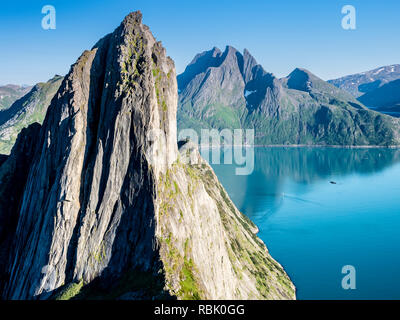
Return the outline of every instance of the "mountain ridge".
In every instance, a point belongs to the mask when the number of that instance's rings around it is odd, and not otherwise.
[[[394,65],[383,66],[367,71],[353,74],[341,77],[336,79],[328,80],[328,82],[336,86],[345,90],[357,98],[370,91],[376,89],[385,84],[389,82],[400,78],[400,64],[392,64]]]
[[[295,288],[282,267],[270,256],[264,243],[256,235],[257,227],[236,209],[210,167],[200,156],[195,146],[187,142],[178,147],[176,137],[177,86],[174,63],[142,22],[141,12],[135,12],[128,15],[116,30],[102,39],[90,50],[85,51],[73,65],[48,109],[43,125],[34,124],[21,132],[11,154],[0,168],[3,187],[10,186],[17,180],[27,182],[15,190],[13,198],[0,193],[0,206],[11,200],[7,207],[19,208],[18,212],[0,209],[0,220],[16,220],[15,228],[0,230],[0,252],[8,253],[0,266],[0,289],[4,299],[99,299],[163,299],[167,298],[190,299],[295,299]],[[24,163],[24,143],[31,130],[38,135],[28,171],[15,170],[16,164]],[[189,155],[190,161],[183,161]]]
[[[386,83],[379,87],[366,93],[357,99],[363,103],[367,106],[372,109],[382,112],[391,114],[395,114],[400,117],[400,78]]]
[[[29,92],[32,87],[33,86],[24,86],[9,84],[1,86],[0,87],[0,111],[8,109],[15,101],[23,96]]]
[[[256,61],[247,50],[242,54],[228,45],[221,56],[228,57],[229,52],[235,52],[236,57],[231,54],[229,59],[212,66],[202,65],[197,68],[203,71],[194,75],[184,73],[178,76],[179,97],[178,120],[178,128],[183,129],[191,128],[199,132],[203,129],[255,129],[255,145],[295,145],[392,146],[400,145],[398,120],[370,110],[349,93],[317,77],[308,70],[297,68],[287,77],[279,79],[264,70]],[[245,55],[251,63],[244,78],[240,67]],[[191,64],[191,69],[199,61],[195,58]],[[191,82],[187,80],[192,76]]]
[[[46,114],[47,108],[58,89],[61,84],[63,77],[58,75],[56,75],[45,83],[39,83],[34,86],[23,96],[14,102],[9,108],[0,111],[0,153],[9,154],[19,132],[24,128],[35,122],[42,123]]]

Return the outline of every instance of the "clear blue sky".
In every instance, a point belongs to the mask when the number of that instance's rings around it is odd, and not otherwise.
[[[227,43],[241,50],[247,48],[264,67],[268,71],[280,77],[288,74],[296,67],[305,67],[325,80],[348,74],[367,70],[383,65],[400,63],[400,0],[349,0],[345,1],[327,0],[305,0],[301,1],[287,0],[217,0],[187,1],[175,0],[116,0],[108,1],[100,0],[62,1],[56,0],[26,1],[3,1],[0,10],[0,83],[31,84],[49,79],[55,74],[66,74],[70,66],[84,50],[92,47],[99,38],[114,30],[129,11],[141,10],[146,24],[150,26],[157,39],[162,41],[169,55],[175,60],[178,73],[182,72],[195,54],[216,46],[223,49]],[[352,4],[357,10],[357,29],[353,31],[343,30],[341,26],[341,7],[346,4]],[[42,7],[49,4],[56,8],[57,30],[45,30],[41,29]]]

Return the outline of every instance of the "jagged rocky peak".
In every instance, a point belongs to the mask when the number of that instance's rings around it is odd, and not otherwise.
[[[5,290],[8,298],[29,298],[43,294],[48,288],[46,279],[56,274],[56,278],[49,289],[55,289],[68,282],[76,280],[88,283],[103,273],[116,274],[129,265],[142,268],[147,271],[153,267],[152,261],[157,259],[153,248],[155,240],[154,230],[155,226],[155,184],[159,177],[177,158],[175,117],[177,92],[173,61],[165,56],[165,50],[154,38],[147,27],[141,24],[141,13],[134,13],[127,16],[120,26],[111,34],[105,37],[90,51],[85,51],[71,69],[49,109],[44,122],[38,156],[32,165],[22,202],[15,242],[15,252],[11,260],[10,279]],[[150,131],[161,133],[148,138]],[[41,273],[43,266],[50,266],[45,273]],[[154,145],[158,153],[150,153]]]
[[[309,93],[318,100],[323,100],[329,97],[331,100],[335,99],[339,101],[349,102],[358,108],[364,107],[350,94],[344,90],[336,87],[332,84],[325,81],[312,73],[308,70],[303,68],[297,68],[289,74],[286,78],[281,79],[282,84],[287,88],[302,91]]]
[[[116,30],[99,41],[91,50],[85,51],[72,67],[51,104],[37,138],[37,146],[25,177],[26,182],[15,191],[20,197],[14,197],[16,210],[11,213],[17,227],[7,233],[7,242],[0,242],[1,252],[7,252],[0,269],[2,296],[7,299],[88,298],[163,298],[172,296],[181,299],[290,299],[295,298],[295,289],[282,267],[270,256],[266,247],[256,235],[256,227],[236,209],[210,167],[199,155],[194,145],[182,143],[178,152],[176,133],[177,86],[174,64],[160,43],[155,40],[148,27],[142,24],[140,11],[128,15]],[[13,150],[10,157],[19,162],[24,160]]]
[[[179,101],[182,111],[179,115],[179,126],[184,127],[191,124],[193,117],[204,116],[220,128],[234,126],[239,127],[240,118],[243,113],[252,112],[257,108],[262,111],[263,107],[258,108],[263,101],[276,101],[282,90],[280,81],[272,74],[265,71],[246,48],[242,54],[232,46],[226,46],[224,52],[216,48],[198,55],[186,69],[184,73],[178,76],[178,85],[180,90]],[[217,114],[225,114],[227,118],[213,120]]]
[[[310,77],[311,79],[311,73],[304,69],[298,68],[296,68],[296,69],[292,71],[284,81],[287,85],[288,88],[303,91],[309,91],[311,87],[312,83]]]
[[[282,79],[282,81],[289,89],[293,89],[302,91],[309,92],[314,88],[315,89],[323,83],[326,82],[312,73],[308,70],[303,68],[296,68],[285,78]],[[326,84],[328,86],[332,86],[327,83]]]
[[[222,61],[222,64],[230,64],[228,63],[237,64],[237,66],[240,62],[238,61],[243,59],[243,55],[235,48],[229,45],[227,45],[221,57]]]
[[[255,143],[259,145],[281,144],[332,145],[361,145],[398,146],[399,140],[398,120],[369,110],[359,101],[348,92],[325,81],[305,69],[297,68],[286,77],[279,80],[272,74],[265,71],[246,50],[241,54],[228,47],[222,55],[228,57],[216,67],[209,67],[186,82],[185,88],[180,86],[179,101],[178,126],[183,129],[190,128],[200,132],[202,128],[226,129],[251,128],[255,130]],[[396,107],[395,103],[388,111],[392,112]],[[180,77],[186,77],[185,73]]]
[[[256,66],[260,69],[263,69],[258,64],[256,60],[246,48],[243,53],[242,53],[232,46],[227,45],[223,52],[218,48],[214,47],[213,49],[197,54],[182,74],[178,75],[178,85],[180,90],[184,90],[191,81],[198,77],[203,77],[211,72],[211,69],[218,68],[214,72],[222,69],[223,73],[232,74],[236,76],[240,76],[245,83],[246,83],[253,79],[255,75],[259,70],[253,70]]]
[[[191,62],[186,68],[184,72],[177,77],[178,81],[178,86],[180,90],[184,89],[187,85],[195,76],[204,72],[210,67],[217,67],[220,63],[220,59],[222,52],[217,48],[215,47],[209,51],[205,51],[196,55]]]
[[[242,71],[244,79],[246,83],[250,81],[252,79],[253,73],[253,68],[257,66],[258,64],[256,60],[250,53],[247,49],[244,49],[243,56],[243,66]],[[260,67],[262,70],[261,66]]]
[[[5,157],[1,157],[3,161],[0,161],[0,294],[3,290],[5,284],[8,279],[8,275],[5,271],[8,267],[10,250],[11,250],[18,221],[18,213],[31,162],[35,154],[36,147],[36,143],[39,138],[40,130],[40,125],[35,123],[26,128],[22,129],[14,145],[11,156]]]

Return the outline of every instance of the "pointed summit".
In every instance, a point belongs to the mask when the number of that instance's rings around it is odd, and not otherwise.
[[[296,68],[290,73],[288,77],[282,79],[282,83],[288,88],[306,92],[310,93],[314,98],[321,102],[328,102],[333,99],[337,101],[343,101],[349,103],[358,108],[362,108],[361,103],[357,101],[354,97],[347,92],[343,90],[338,88],[331,84],[323,80],[308,70],[303,68]]]
[[[311,89],[313,82],[318,81],[322,81],[322,79],[320,79],[307,70],[302,68],[296,68],[290,73],[286,79],[286,83],[288,88],[307,92],[311,91]]]
[[[186,67],[184,72],[177,77],[178,85],[179,90],[183,90],[191,80],[195,78],[198,75],[206,71],[208,68],[213,67],[220,66],[222,53],[220,49],[215,47],[209,51],[205,51],[201,53],[196,55],[188,66]]]
[[[245,49],[242,55],[236,48],[228,45],[222,54],[213,59],[213,63],[198,68],[196,73],[191,72],[194,68],[191,64],[184,73],[177,78],[180,91],[179,98],[180,112],[178,116],[178,127],[183,129],[194,124],[194,118],[201,117],[207,118],[206,122],[213,123],[214,128],[241,128],[241,118],[244,114],[257,110],[267,110],[271,108],[257,108],[265,101],[276,101],[280,91],[281,84],[272,74],[268,73],[258,64],[253,56]],[[218,114],[226,116],[219,118]],[[202,129],[196,126],[197,131]]]
[[[230,74],[234,73],[234,77],[241,75],[244,82],[248,82],[253,79],[255,75],[262,67],[257,64],[257,62],[247,49],[245,49],[242,55],[234,46],[227,45],[223,52],[218,48],[214,47],[213,49],[197,54],[182,74],[178,75],[178,87],[180,91],[184,90],[192,80],[201,81],[198,79],[204,79],[204,75],[209,74],[211,68],[223,68],[223,70],[228,70]],[[222,73],[218,77],[222,77]],[[225,75],[229,77],[232,75]],[[258,66],[257,70],[254,69]]]
[[[256,67],[258,64],[256,60],[250,53],[247,49],[244,49],[243,56],[243,76],[245,80],[245,82],[249,82],[251,79],[253,75],[254,67]]]
[[[13,221],[8,228],[0,228],[0,293],[4,299],[101,298],[164,299],[171,296],[180,299],[295,299],[295,289],[282,267],[270,256],[264,243],[255,236],[257,228],[237,210],[208,164],[201,158],[195,145],[185,141],[178,151],[176,126],[177,88],[174,64],[160,43],[155,40],[148,27],[141,24],[141,14],[137,12],[128,15],[116,30],[99,41],[92,50],[85,51],[69,71],[48,110],[42,128],[38,125],[20,134],[19,141],[27,141],[25,134],[34,131],[36,144],[25,153],[16,147],[9,158],[15,166],[0,166],[0,177],[7,177],[6,192],[0,195],[0,221]],[[205,55],[211,58],[218,54],[216,49]],[[187,153],[197,163],[186,163]],[[14,169],[24,165],[26,170]]]
[[[237,57],[238,52],[240,54],[238,50],[235,48],[229,45],[227,45],[223,53],[222,58],[224,61],[228,59],[233,59],[234,61]]]

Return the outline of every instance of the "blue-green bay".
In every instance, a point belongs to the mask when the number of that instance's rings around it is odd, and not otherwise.
[[[365,149],[286,147],[254,148],[255,160],[254,170],[251,175],[241,176],[235,174],[236,165],[222,164],[213,165],[216,174],[239,209],[254,221],[260,230],[259,235],[266,243],[273,257],[281,263],[290,276],[297,288],[298,299],[400,299],[400,150],[390,149]],[[341,272],[344,265],[353,265],[356,270],[356,290],[344,290],[340,284],[344,276]]]

